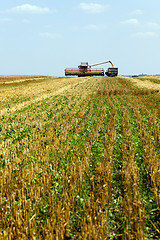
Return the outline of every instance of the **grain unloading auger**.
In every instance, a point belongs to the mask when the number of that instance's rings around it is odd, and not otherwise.
[[[115,68],[112,62],[110,61],[105,61],[107,62],[96,63],[98,64],[89,65],[88,62],[81,62],[81,64],[77,67],[79,68],[66,68],[65,71],[65,76],[75,76],[75,75],[79,77],[84,76],[104,76],[105,74],[110,77],[114,77],[118,75],[118,68]],[[100,65],[105,64],[107,64],[105,63],[110,63],[112,67],[109,67],[107,71],[105,72],[103,68],[93,68],[91,67]]]

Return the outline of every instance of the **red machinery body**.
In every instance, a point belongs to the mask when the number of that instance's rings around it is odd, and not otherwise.
[[[104,74],[104,70],[103,68],[93,69],[89,68],[85,69],[75,68],[66,68],[65,71],[65,76],[104,76],[105,72]]]

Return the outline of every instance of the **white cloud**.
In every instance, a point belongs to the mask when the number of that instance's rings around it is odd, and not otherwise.
[[[69,30],[73,31],[77,31],[81,28],[78,26],[77,26],[73,25],[75,26],[69,26]]]
[[[120,22],[123,24],[137,25],[139,24],[139,21],[137,19],[133,18],[134,19],[130,19]]]
[[[139,38],[144,37],[142,38],[146,37],[144,38],[148,37],[146,38],[151,37],[153,37],[151,38],[156,37],[158,36],[156,32],[136,32],[138,33],[134,34],[134,37],[141,37]]]
[[[130,14],[137,15],[142,15],[143,13],[143,11],[139,9],[138,9],[134,11]]]
[[[27,19],[23,19],[22,22],[27,24],[30,23],[31,23],[31,21]]]
[[[90,24],[91,25],[87,25],[83,28],[86,30],[98,31],[106,29],[106,26],[102,25]]]
[[[87,24],[89,25],[79,26],[71,26],[70,25],[69,30],[74,31],[85,31],[83,30],[87,31],[85,30],[90,31],[103,31],[107,29],[108,28],[107,24]]]
[[[85,31],[86,30],[90,30],[95,31],[103,30],[107,29],[107,25],[101,25],[92,24],[84,26]]]
[[[84,11],[88,13],[97,14],[97,13],[101,13],[107,10],[108,10],[109,6],[110,5],[104,5],[96,3],[80,3],[79,8]]]
[[[97,25],[91,24],[84,27],[86,30],[96,30],[97,31],[99,29]]]
[[[157,23],[153,22],[149,22],[147,25],[148,28],[149,26],[149,28],[157,30],[160,29],[160,25]]]
[[[131,37],[146,38],[153,38],[158,36],[159,35],[158,32],[159,28],[160,30],[160,25],[158,23],[154,22],[141,22],[137,19],[136,18],[132,18],[124,21],[120,23],[123,24],[128,27],[133,26],[136,31],[135,33],[131,35]]]
[[[39,34],[41,35],[39,36],[51,39],[61,39],[62,37],[62,35],[55,33],[43,32]]]
[[[7,10],[7,12],[14,13],[26,13],[37,14],[41,14],[53,12],[48,8],[46,6],[45,8],[34,5],[26,4],[18,6],[17,6],[13,8]]]
[[[10,21],[13,21],[9,18],[0,18],[0,23],[12,22]]]
[[[146,31],[144,32],[148,31],[146,32],[152,32],[156,31],[160,29],[160,24],[159,24],[155,22],[141,22],[137,19],[135,18],[131,18],[133,19],[129,19],[121,22],[121,24],[129,25],[132,26],[130,25],[141,28],[141,30]]]

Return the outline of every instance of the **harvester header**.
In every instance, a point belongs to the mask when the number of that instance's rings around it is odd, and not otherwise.
[[[81,64],[77,67],[79,68],[66,68],[65,71],[65,76],[79,76],[77,77],[86,76],[104,76],[105,74],[110,77],[114,77],[118,75],[118,68],[115,68],[112,62],[111,61],[108,61],[104,62],[91,65],[88,64],[88,62],[81,62]],[[102,68],[93,68],[91,67],[100,65],[105,64],[107,64],[105,63],[110,63],[112,67],[108,68],[109,69],[105,72],[106,71]]]

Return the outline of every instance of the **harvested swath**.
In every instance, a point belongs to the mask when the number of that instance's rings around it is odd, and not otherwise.
[[[132,83],[139,88],[142,89],[158,90],[160,91],[160,85],[158,80],[158,83],[153,82],[153,78],[152,77],[150,82],[149,76],[147,80],[140,80],[139,78],[137,79],[138,78],[125,77],[125,78],[128,82]]]
[[[100,90],[96,93],[99,95],[107,95],[111,96],[116,95],[127,95],[131,94],[129,95],[140,96],[154,94],[159,93],[159,90],[131,90],[133,91],[126,89],[122,89],[118,90],[118,89],[116,90],[112,90],[106,91],[108,90],[103,91],[101,90],[100,92]]]
[[[130,93],[129,90],[125,89],[119,89],[121,90],[116,89],[118,90],[112,90],[106,91],[108,90],[102,91],[98,91],[97,94],[100,95],[110,95],[108,96],[117,95],[126,95]]]
[[[20,81],[21,80],[34,79],[32,78],[36,79],[39,78],[37,79],[41,78],[45,78],[48,76],[36,75],[0,75],[0,81],[2,81],[6,82],[13,81],[11,82],[18,80]]]
[[[145,239],[144,237],[145,221],[145,216],[143,203],[142,203],[139,191],[139,182],[140,182],[138,174],[138,167],[135,161],[134,151],[134,147],[132,143],[132,135],[131,128],[129,123],[130,121],[129,115],[125,108],[124,110],[123,108],[123,114],[125,122],[123,122],[123,127],[122,127],[125,138],[122,144],[122,155],[123,163],[122,172],[122,176],[124,184],[124,197],[122,201],[123,208],[124,214],[127,218],[126,219],[126,227],[125,238],[127,239],[131,238],[136,239]]]
[[[143,90],[135,91],[136,90],[132,91],[132,95],[136,96],[143,95],[141,96],[146,95],[159,93],[159,90]]]

